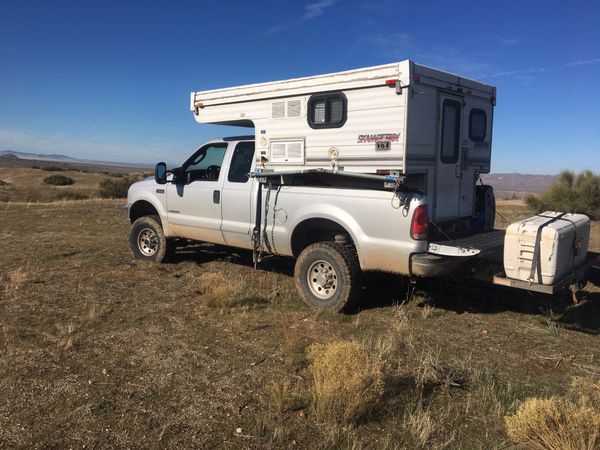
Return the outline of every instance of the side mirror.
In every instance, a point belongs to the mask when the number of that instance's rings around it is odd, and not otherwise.
[[[179,185],[183,185],[187,183],[186,176],[187,175],[183,169],[181,167],[177,167],[177,168],[172,169],[173,177],[173,183]]]
[[[164,162],[159,162],[155,167],[155,180],[157,184],[161,184],[162,185],[167,183],[167,172],[166,163]]]

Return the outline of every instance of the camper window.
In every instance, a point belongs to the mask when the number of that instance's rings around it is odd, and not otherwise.
[[[469,136],[472,141],[477,142],[483,142],[486,136],[487,119],[485,111],[480,109],[472,109],[470,113],[469,130]]]
[[[333,93],[319,94],[311,96],[308,102],[308,112],[307,117],[309,126],[314,129],[325,128],[338,128],[343,126],[346,120],[347,108],[347,100],[345,95],[339,91]]]
[[[448,163],[453,164],[458,161],[460,136],[461,105],[458,101],[446,99],[443,103],[441,150],[440,158],[443,163]]]

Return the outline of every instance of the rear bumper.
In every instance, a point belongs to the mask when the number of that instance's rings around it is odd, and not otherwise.
[[[495,230],[488,232],[477,233],[448,241],[430,242],[428,248],[430,252],[424,253],[415,253],[411,255],[410,264],[410,271],[411,275],[424,278],[453,275],[462,272],[480,264],[486,264],[490,263],[502,265],[503,261],[504,230]],[[454,255],[441,254],[432,250],[435,248],[434,244],[462,249],[478,251],[474,256],[466,252],[457,251]]]
[[[436,255],[429,253],[417,253],[411,255],[410,262],[410,269],[411,275],[423,278],[428,278],[432,277],[445,276],[455,273],[470,262],[471,262],[471,258],[466,258]]]

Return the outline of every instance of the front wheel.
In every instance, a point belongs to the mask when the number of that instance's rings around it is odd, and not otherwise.
[[[145,216],[137,219],[132,225],[129,235],[129,246],[134,258],[156,262],[164,262],[173,252],[173,243],[166,239],[161,225],[157,217],[149,216]]]
[[[296,262],[294,275],[297,289],[303,301],[309,305],[339,312],[351,306],[359,298],[361,283],[361,273],[358,258],[354,248],[335,243],[322,242],[310,245],[302,251]]]

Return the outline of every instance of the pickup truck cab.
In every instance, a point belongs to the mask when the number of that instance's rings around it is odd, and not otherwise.
[[[384,188],[383,183],[348,179],[332,182],[335,177],[304,177],[300,181],[284,176],[266,179],[249,175],[256,171],[254,136],[219,139],[203,144],[177,168],[167,171],[164,163],[158,163],[154,177],[133,184],[128,191],[128,211],[131,228],[128,244],[135,258],[160,262],[167,259],[175,249],[177,239],[200,241],[262,252],[296,258],[295,279],[300,296],[307,304],[341,311],[357,298],[361,285],[361,271],[384,271],[406,276],[427,276],[427,270],[418,264],[417,254],[428,259],[428,210],[425,196],[420,192],[399,186]]]

